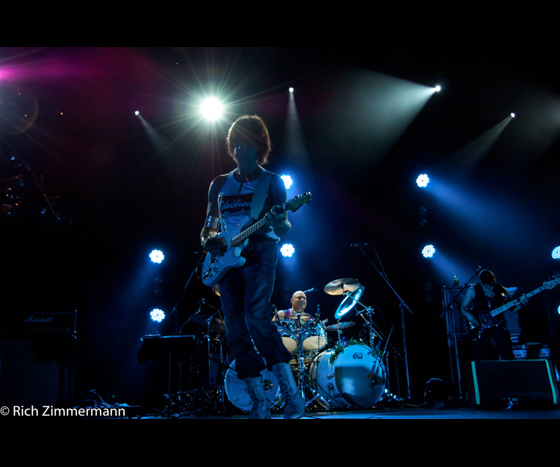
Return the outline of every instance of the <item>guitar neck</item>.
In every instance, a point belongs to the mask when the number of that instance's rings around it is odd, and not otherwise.
[[[491,311],[490,313],[493,317],[513,307],[518,305],[519,303],[518,303],[514,301],[511,302],[503,305]],[[533,291],[523,295],[525,295],[525,297],[529,298],[543,291],[545,289],[544,285]]]
[[[263,218],[243,231],[236,236],[232,238],[231,243],[231,247],[234,247],[244,242],[250,235],[254,233],[266,224],[266,218]]]

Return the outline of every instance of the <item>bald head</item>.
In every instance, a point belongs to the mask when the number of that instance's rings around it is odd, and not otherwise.
[[[292,308],[294,311],[298,311],[303,312],[305,309],[307,305],[307,299],[306,294],[302,291],[298,291],[293,294],[293,295],[291,299]]]

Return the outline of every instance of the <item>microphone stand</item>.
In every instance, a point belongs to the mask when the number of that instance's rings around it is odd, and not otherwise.
[[[459,354],[456,331],[455,317],[453,312],[453,304],[483,268],[480,265],[478,268],[470,279],[455,296],[445,307],[439,318],[442,318],[445,314],[446,318],[447,336],[449,357],[450,361],[450,371],[451,381],[454,382],[454,364],[457,372],[457,381],[459,393],[459,398],[463,399],[462,382]],[[454,353],[454,359],[452,354],[452,353]]]
[[[399,306],[401,314],[401,323],[403,338],[403,350],[404,358],[405,370],[407,385],[407,396],[410,400],[411,393],[409,367],[407,350],[406,333],[404,315],[405,310],[412,314],[412,311],[402,298],[396,291],[390,283],[384,273],[380,271],[378,267],[371,260],[367,254],[363,249],[361,244],[354,244],[351,246],[357,246],[362,253],[382,278],[395,295],[399,301]]]

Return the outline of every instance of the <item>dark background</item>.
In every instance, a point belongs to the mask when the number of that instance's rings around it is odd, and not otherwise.
[[[470,280],[479,265],[493,270],[503,286],[534,290],[560,269],[550,252],[559,245],[558,196],[560,113],[559,80],[553,49],[515,48],[360,47],[356,48],[280,47],[146,47],[138,48],[7,48],[0,49],[0,115],[3,197],[14,176],[24,173],[17,211],[2,217],[2,311],[78,311],[79,368],[76,391],[95,389],[115,402],[140,403],[166,390],[165,361],[137,362],[142,336],[151,333],[173,334],[205,298],[202,313],[212,313],[220,299],[192,273],[200,258],[198,236],[205,214],[209,181],[235,167],[226,154],[224,140],[229,125],[238,115],[259,114],[269,127],[274,149],[268,169],[295,179],[287,197],[310,191],[314,201],[289,216],[294,228],[285,240],[296,247],[295,258],[280,260],[273,304],[285,309],[294,290],[318,288],[337,278],[355,277],[366,287],[361,302],[376,309],[375,322],[403,354],[402,320],[404,316],[413,397],[421,397],[424,384],[430,377],[448,378],[446,331],[440,293],[458,275],[461,285]],[[557,332],[560,296],[556,288],[524,311],[522,339],[532,341]],[[308,294],[310,309],[332,322],[342,298],[316,292]],[[216,94],[226,105],[225,120],[208,124],[198,114],[202,98]],[[158,325],[151,322],[148,313],[155,305],[167,312],[167,321]],[[153,247],[161,249],[167,258],[160,266],[151,265],[147,256]],[[56,223],[48,213],[40,186],[63,221]],[[345,335],[358,337],[362,319],[352,313],[346,319],[357,322]],[[414,182],[420,173],[430,174],[431,184],[421,191]],[[435,244],[438,254],[430,261],[421,256],[425,244]],[[154,294],[154,278],[160,274],[162,295]],[[411,310],[401,313],[397,293]],[[187,324],[182,333],[201,332]],[[368,243],[362,250],[349,246],[354,243]],[[391,288],[377,271],[385,270]],[[403,365],[398,365],[405,394]],[[12,155],[20,159],[19,167],[10,162]],[[288,87],[296,88],[291,102]],[[441,84],[440,94],[429,90]]]

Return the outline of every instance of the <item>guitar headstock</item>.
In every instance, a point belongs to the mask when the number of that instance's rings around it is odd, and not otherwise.
[[[547,289],[552,289],[558,285],[559,283],[560,285],[560,276],[553,276],[553,279],[550,280],[543,283],[543,287]]]
[[[287,202],[285,206],[285,210],[289,210],[290,211],[295,212],[302,206],[311,202],[312,197],[311,192],[307,192],[309,193],[301,194],[299,195]]]

